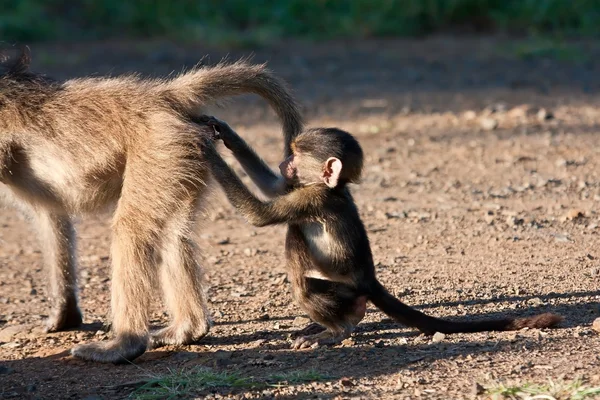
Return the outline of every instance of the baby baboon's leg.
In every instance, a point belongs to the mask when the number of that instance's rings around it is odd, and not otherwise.
[[[306,293],[302,296],[301,305],[313,320],[326,328],[324,332],[298,337],[291,346],[296,349],[300,349],[328,345],[335,345],[351,335],[356,325],[363,319],[366,312],[367,297],[358,294],[355,288],[343,283],[334,282],[318,279],[306,278]]]
[[[77,327],[82,323],[82,316],[77,304],[77,293],[75,243],[75,232],[69,216],[55,214],[41,210],[35,213],[35,218],[43,250],[43,256],[49,275],[49,295],[51,302],[51,309],[49,317],[45,320],[45,331],[50,332]]]
[[[165,229],[161,251],[162,260],[160,282],[163,289],[165,302],[171,315],[172,321],[170,325],[151,334],[152,347],[157,347],[169,344],[189,344],[198,340],[207,334],[211,324],[206,305],[206,299],[203,286],[203,275],[200,267],[196,260],[197,252],[196,246],[191,239],[195,210],[195,202],[191,203],[175,215]]]

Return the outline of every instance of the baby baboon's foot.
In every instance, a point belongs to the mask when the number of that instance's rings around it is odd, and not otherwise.
[[[84,360],[93,361],[104,363],[122,364],[130,362],[143,354],[147,348],[147,336],[129,336],[119,338],[106,342],[100,342],[78,345],[71,350],[71,354],[76,357]]]
[[[150,348],[156,348],[167,345],[189,345],[197,342],[205,336],[209,331],[212,324],[208,321],[201,326],[197,326],[192,329],[188,327],[184,327],[172,325],[158,330],[151,333],[150,342]]]
[[[316,348],[322,346],[329,346],[337,344],[349,336],[350,335],[335,335],[327,330],[325,331],[314,335],[302,336],[298,338],[293,342],[292,347],[293,349],[297,349]]]
[[[74,328],[80,326],[82,322],[82,315],[78,307],[74,304],[67,304],[66,306],[58,307],[52,309],[49,317],[44,322],[44,328],[45,332],[54,332]]]
[[[308,325],[302,329],[294,332],[291,334],[292,338],[298,338],[301,336],[308,336],[318,334],[326,330],[326,328],[317,323],[312,322]]]

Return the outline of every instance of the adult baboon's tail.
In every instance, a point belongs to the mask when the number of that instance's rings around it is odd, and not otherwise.
[[[166,100],[178,107],[191,114],[195,114],[200,106],[214,103],[220,98],[248,93],[254,93],[266,99],[274,109],[282,121],[285,138],[285,150],[286,156],[291,153],[290,146],[291,140],[301,132],[303,124],[302,118],[299,108],[285,82],[276,76],[262,64],[250,64],[241,60],[231,63],[220,63],[214,66],[195,68],[161,85],[161,91]]]
[[[379,282],[373,290],[370,299],[373,304],[386,314],[397,321],[405,325],[417,328],[422,332],[428,334],[433,334],[439,332],[447,334],[465,332],[500,331],[518,330],[526,327],[533,328],[545,328],[552,327],[561,322],[563,318],[556,314],[548,313],[540,314],[535,316],[522,318],[511,318],[491,320],[480,320],[460,322],[456,321],[450,321],[433,317],[425,314],[403,303],[390,294]]]

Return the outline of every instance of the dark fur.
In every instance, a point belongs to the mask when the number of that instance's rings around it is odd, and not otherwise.
[[[554,314],[544,314],[526,318],[456,322],[431,317],[406,305],[391,295],[376,278],[368,237],[346,183],[359,181],[362,164],[362,151],[357,141],[350,134],[336,129],[313,129],[299,135],[292,144],[293,154],[301,161],[295,166],[299,172],[309,164],[321,168],[306,176],[317,177],[326,170],[325,164],[329,157],[337,157],[343,164],[336,187],[329,187],[323,182],[293,181],[294,189],[265,203],[258,200],[241,182],[212,146],[207,146],[205,156],[211,165],[211,170],[232,203],[255,227],[283,223],[289,224],[285,249],[294,297],[313,320],[327,328],[326,332],[313,336],[298,338],[294,347],[305,347],[321,343],[334,343],[349,335],[356,324],[363,318],[367,300],[400,323],[414,327],[427,334],[438,332],[449,333],[520,329],[524,327],[544,328],[556,325],[563,318]],[[214,119],[203,119],[208,125],[213,126],[247,171],[254,165],[263,170],[264,164],[226,123]],[[268,177],[276,175],[271,172]]]

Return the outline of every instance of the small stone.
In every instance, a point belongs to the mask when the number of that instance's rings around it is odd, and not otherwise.
[[[254,248],[245,248],[243,251],[244,255],[248,257],[252,257],[258,254],[258,250]]]
[[[600,318],[596,318],[593,322],[592,327],[593,330],[600,333]]]
[[[231,238],[227,237],[223,239],[218,241],[217,244],[218,245],[225,245],[230,243],[230,239]]]
[[[482,385],[476,382],[473,386],[472,393],[474,395],[479,396],[484,394],[486,390],[485,389]]]
[[[542,108],[538,111],[537,116],[537,117],[540,122],[544,122],[553,118],[554,117],[552,113],[544,108]]]
[[[340,384],[345,387],[350,387],[355,386],[354,382],[349,378],[343,378],[340,380]]]
[[[530,108],[528,105],[521,105],[515,107],[508,111],[508,113],[507,113],[509,117],[519,119],[523,119],[527,117],[528,112]]]
[[[303,326],[307,325],[312,322],[311,321],[309,318],[301,317],[299,316],[294,319],[292,325],[297,327],[298,326]]]
[[[354,339],[350,338],[346,338],[340,343],[344,346],[350,347],[354,345],[355,343]]]
[[[432,341],[433,343],[437,343],[441,342],[445,339],[446,335],[440,332],[436,332],[433,336]]]
[[[544,304],[542,300],[538,297],[534,297],[536,298],[532,298],[527,301],[527,304],[531,306],[540,306]]]
[[[475,111],[471,110],[467,110],[469,111],[465,111],[463,115],[463,118],[468,121],[471,121],[475,119],[477,115]]]
[[[516,226],[521,225],[524,223],[524,219],[515,217],[516,216],[508,216],[506,220],[506,223],[510,226]]]
[[[565,221],[571,221],[584,217],[585,215],[581,210],[575,209],[571,209],[560,219],[564,222]]]
[[[490,210],[489,210],[484,214],[484,218],[485,222],[489,225],[492,225],[495,219],[494,212]]]
[[[269,314],[265,313],[259,316],[259,320],[264,321],[266,321],[270,319],[270,318]]]
[[[480,120],[480,125],[483,130],[490,131],[496,129],[498,126],[498,121],[492,118],[484,118]]]
[[[555,162],[555,166],[558,167],[563,167],[568,165],[568,161],[565,159],[561,159],[563,158],[559,159]]]

